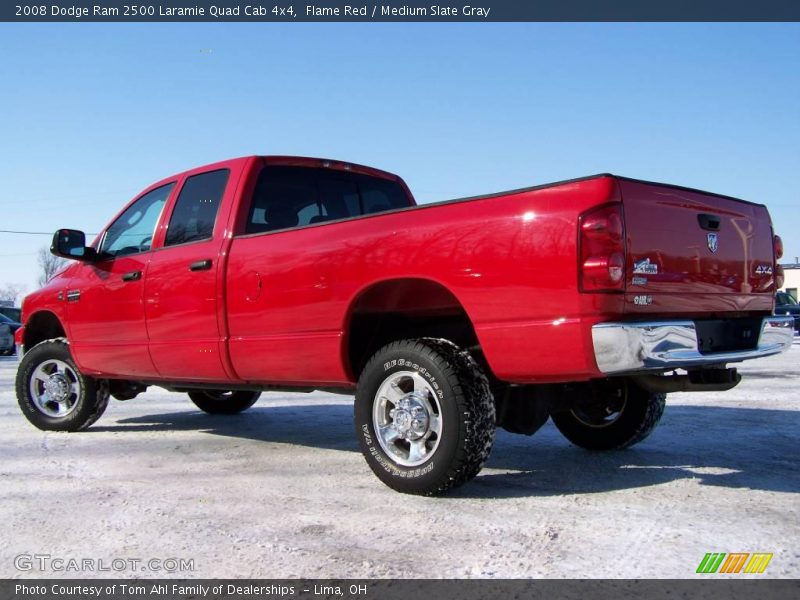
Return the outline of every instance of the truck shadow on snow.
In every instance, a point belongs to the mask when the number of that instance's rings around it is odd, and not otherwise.
[[[702,485],[795,493],[800,492],[800,469],[797,458],[800,411],[680,405],[668,406],[660,425],[648,440],[631,449],[611,452],[590,452],[571,446],[550,422],[531,438],[499,431],[490,460],[473,482],[451,493],[450,498],[490,498],[587,494],[646,487],[683,479],[695,479]],[[94,427],[87,431],[108,432],[195,431],[273,444],[292,444],[324,450],[359,452],[352,424],[352,406],[339,404],[271,407],[264,401],[245,414],[225,417],[190,411],[157,414],[121,419],[115,425]],[[151,440],[145,446],[152,452]],[[365,464],[365,476],[371,476]]]

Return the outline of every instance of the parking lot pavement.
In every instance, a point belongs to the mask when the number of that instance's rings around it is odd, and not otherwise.
[[[18,411],[13,386],[17,359],[0,358],[0,518],[4,531],[0,557],[0,577],[108,577],[113,575],[219,577],[691,577],[706,552],[766,552],[775,554],[762,577],[800,577],[800,393],[800,343],[798,339],[789,353],[743,365],[744,382],[727,393],[671,394],[662,424],[648,440],[628,451],[596,454],[573,447],[549,423],[532,438],[500,432],[489,463],[476,480],[447,497],[431,499],[400,495],[380,484],[357,451],[350,398],[327,394],[265,394],[247,414],[211,417],[198,411],[185,396],[154,388],[133,401],[111,403],[105,415],[87,432],[68,434],[38,432]],[[69,559],[92,560],[73,571]]]

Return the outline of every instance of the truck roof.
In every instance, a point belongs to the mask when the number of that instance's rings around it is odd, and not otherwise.
[[[319,167],[338,169],[350,171],[387,179],[400,180],[400,176],[393,173],[372,167],[351,162],[333,159],[323,158],[282,155],[260,155],[255,158],[262,158],[269,164],[288,166]]]

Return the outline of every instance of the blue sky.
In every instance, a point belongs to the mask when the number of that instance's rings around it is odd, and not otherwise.
[[[229,157],[251,154],[295,154],[338,158],[375,166],[403,175],[420,202],[474,195],[606,171],[711,190],[768,204],[790,261],[800,254],[800,195],[795,181],[800,171],[800,24],[223,24],[0,24],[0,229],[51,231],[63,226],[97,232],[123,204],[151,182],[180,170]],[[49,237],[0,234],[0,284],[21,283],[33,290],[38,273],[35,254]]]

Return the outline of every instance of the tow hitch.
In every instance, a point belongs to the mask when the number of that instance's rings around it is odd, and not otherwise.
[[[704,368],[689,370],[686,375],[641,375],[633,376],[634,381],[646,389],[654,393],[727,391],[733,388],[741,381],[741,377],[736,368]]]

